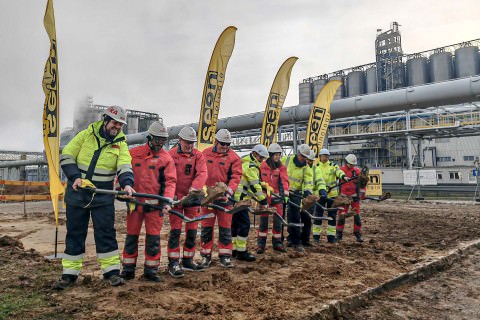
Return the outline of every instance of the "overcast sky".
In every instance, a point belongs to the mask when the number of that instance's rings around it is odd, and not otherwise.
[[[231,0],[200,1],[168,0],[135,1],[117,0],[54,0],[59,61],[61,129],[72,126],[74,106],[88,95],[92,95],[95,104],[109,105],[116,104],[128,108],[160,114],[167,126],[198,122],[205,75],[214,45],[222,31],[230,25],[237,27],[235,48],[228,65],[219,118],[264,110],[268,93],[278,69],[285,59],[291,56],[300,57],[292,71],[290,88],[284,107],[298,105],[298,84],[302,79],[375,61],[374,43],[377,27],[387,31],[392,21],[399,21],[404,53],[411,53],[480,38],[480,4],[478,0],[408,0],[398,1],[380,0],[368,1],[338,0],[334,1],[312,0]],[[44,97],[41,85],[43,70],[49,50],[49,41],[43,25],[46,0],[0,0],[0,58],[2,75],[0,79],[0,150],[20,150],[43,151],[41,122]]]

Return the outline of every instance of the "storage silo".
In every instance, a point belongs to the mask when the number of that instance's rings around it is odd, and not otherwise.
[[[365,93],[365,75],[363,71],[359,70],[355,71],[353,71],[347,74],[347,92],[346,92],[349,98],[350,97],[357,96]]]
[[[479,54],[478,47],[474,46],[469,46],[467,47],[463,47],[455,50],[455,57],[454,61],[455,69],[455,77],[458,78],[466,77],[476,75],[480,73],[479,58]]]
[[[345,95],[344,93],[345,91],[344,80],[344,76],[342,75],[334,75],[336,76],[332,76],[327,80],[338,80],[342,82],[342,84],[337,90],[334,97],[334,100],[342,99]]]
[[[299,84],[299,104],[302,105],[308,104],[312,103],[312,82],[305,80],[303,80],[303,82]]]
[[[127,117],[127,128],[128,134],[131,134],[138,133],[139,118],[137,117]]]
[[[365,90],[367,94],[374,93],[378,92],[377,91],[377,71],[376,67],[370,67],[365,71],[366,83],[366,90]]]
[[[429,57],[430,75],[430,80],[432,83],[441,81],[445,81],[453,78],[453,65],[452,54],[449,52],[439,52],[433,54]]]
[[[415,57],[407,60],[406,66],[407,80],[407,86],[414,86],[421,85],[425,84],[429,82],[428,75],[428,64],[427,66],[428,59],[425,57]]]
[[[313,99],[312,101],[314,102],[317,96],[320,91],[328,81],[326,80],[328,79],[321,78],[313,81]]]

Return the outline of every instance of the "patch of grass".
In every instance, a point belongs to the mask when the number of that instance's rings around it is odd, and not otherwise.
[[[10,316],[20,312],[32,306],[37,306],[43,302],[41,297],[38,293],[33,293],[23,294],[19,292],[18,294],[6,293],[0,293],[0,320],[6,319]]]

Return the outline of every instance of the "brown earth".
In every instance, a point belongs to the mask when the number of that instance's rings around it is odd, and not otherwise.
[[[217,259],[206,272],[189,273],[182,279],[174,279],[165,274],[163,283],[154,284],[138,279],[129,281],[127,285],[112,289],[102,281],[95,254],[91,231],[87,240],[87,257],[79,282],[74,288],[59,293],[51,289],[61,270],[60,261],[44,260],[43,255],[52,254],[55,226],[49,202],[26,203],[27,217],[23,216],[23,204],[0,204],[0,306],[0,317],[16,319],[34,318],[39,319],[105,319],[315,319],[324,304],[356,294],[445,254],[462,243],[479,238],[480,207],[472,202],[408,202],[391,199],[381,203],[365,201],[362,205],[365,243],[357,244],[350,232],[353,227],[351,218],[347,220],[346,232],[343,243],[333,245],[323,242],[320,246],[308,249],[306,255],[302,256],[291,252],[283,253],[272,252],[271,247],[253,263],[234,261],[235,269],[220,268]],[[120,248],[122,250],[125,231],[123,204],[118,204],[117,229]],[[374,309],[363,309],[367,313],[357,318],[388,319]],[[64,232],[64,212],[60,216],[59,252],[63,252]],[[438,307],[429,314],[432,319],[449,317]],[[162,253],[166,252],[165,247],[168,227],[166,223],[162,233]],[[408,296],[403,299],[393,300],[390,305],[406,303]],[[353,318],[356,312],[346,310],[345,319]],[[249,243],[254,248],[254,231],[252,227]],[[463,282],[453,280],[446,285],[451,287]],[[166,259],[162,256],[162,266],[166,266]],[[414,318],[405,313],[405,318]]]

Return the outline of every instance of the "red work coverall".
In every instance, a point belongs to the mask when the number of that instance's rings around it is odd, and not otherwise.
[[[242,175],[242,165],[239,156],[230,148],[227,153],[217,153],[215,147],[209,147],[202,152],[207,163],[208,176],[206,186],[213,186],[218,182],[224,182],[230,190],[236,190]],[[216,213],[216,217],[208,219],[202,220],[201,241],[201,256],[211,256],[214,238],[213,233],[216,218],[218,218],[219,234],[218,248],[219,252],[219,256],[231,256],[232,252],[232,244],[231,229],[232,215],[219,210],[207,208],[202,208],[202,214],[206,214],[212,212]],[[231,209],[227,205],[226,209]]]
[[[207,173],[206,161],[202,153],[194,148],[191,153],[182,153],[178,145],[169,151],[175,163],[177,179],[176,189],[175,194],[178,200],[187,195],[190,189],[201,190],[206,183]],[[182,225],[182,219],[174,215],[170,215],[169,218],[171,230],[170,231],[167,250],[169,260],[178,260],[180,257],[180,237]],[[198,222],[185,223],[185,241],[183,247],[183,258],[190,259],[194,257],[195,253],[195,241],[197,232]],[[190,207],[188,208],[176,207],[175,210],[184,213],[188,218],[193,218],[199,213],[199,207]]]
[[[132,165],[135,179],[134,188],[137,193],[146,193],[159,195],[173,199],[175,191],[176,180],[176,173],[174,161],[167,151],[163,149],[159,151],[152,151],[147,142],[147,144],[133,148],[129,151],[132,157]],[[123,255],[123,261],[124,269],[135,268],[136,262],[138,255],[138,240],[143,221],[145,220],[146,237],[145,240],[145,268],[158,269],[160,261],[160,233],[164,219],[160,215],[161,211],[143,206],[137,206],[135,210],[127,214],[127,233]],[[158,204],[158,200],[139,198],[139,201]]]
[[[337,232],[343,232],[345,223],[345,215],[348,211],[350,206],[355,213],[354,218],[354,232],[361,232],[362,227],[360,215],[360,199],[365,197],[365,189],[360,189],[355,183],[355,181],[351,181],[341,185],[340,188],[340,193],[347,196],[351,196],[353,198],[353,202],[349,205],[344,206],[339,208],[338,212],[339,216],[337,224]],[[361,170],[357,167],[349,168],[345,165],[340,168],[344,173],[347,177],[351,178],[360,176]]]
[[[268,183],[269,186],[273,188],[275,194],[282,196],[284,192],[289,190],[289,182],[286,168],[282,163],[279,168],[271,168],[265,160],[260,167],[261,177],[261,181]],[[260,223],[258,233],[258,238],[257,243],[259,247],[265,247],[268,233],[268,215],[262,215],[260,218]],[[279,219],[274,216],[273,220],[272,237],[272,242],[273,246],[280,245],[281,243],[281,223]],[[283,217],[283,198],[278,199],[272,196],[267,198],[269,205],[275,207],[279,215]]]

